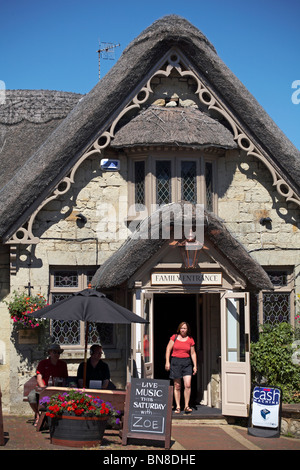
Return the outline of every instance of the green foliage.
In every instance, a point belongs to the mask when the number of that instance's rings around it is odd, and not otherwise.
[[[287,403],[296,403],[300,402],[300,367],[292,363],[292,355],[294,351],[292,345],[294,338],[294,332],[292,326],[287,323],[281,323],[273,327],[267,324],[262,326],[262,332],[260,333],[259,340],[255,343],[251,343],[251,367],[253,380],[257,381],[259,377],[269,385],[274,386],[281,387],[283,391],[283,401]]]

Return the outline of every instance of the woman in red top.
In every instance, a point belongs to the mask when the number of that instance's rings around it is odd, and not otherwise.
[[[195,342],[191,336],[189,324],[183,321],[177,328],[177,334],[171,337],[166,349],[166,360],[165,369],[170,372],[170,379],[174,379],[174,396],[176,404],[175,413],[180,413],[181,380],[183,377],[184,387],[184,399],[185,405],[184,409],[185,413],[191,413],[192,411],[189,405],[191,390],[191,381],[192,375],[195,375],[197,371],[197,361],[195,349]]]

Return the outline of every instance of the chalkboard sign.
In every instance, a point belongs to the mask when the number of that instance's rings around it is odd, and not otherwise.
[[[135,438],[149,440],[160,440],[165,442],[165,447],[170,448],[172,404],[173,387],[170,387],[169,381],[165,380],[147,379],[133,378],[130,384],[127,385],[127,390],[125,406],[124,423],[122,434],[122,444],[126,446],[128,438]]]
[[[253,387],[251,394],[251,406],[249,420],[248,434],[260,437],[280,437],[281,419],[282,397],[281,388],[276,387],[257,385]]]

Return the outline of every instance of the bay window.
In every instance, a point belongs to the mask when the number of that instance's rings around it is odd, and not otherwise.
[[[159,206],[173,202],[187,202],[195,204],[204,204],[207,210],[212,211],[216,211],[216,161],[211,157],[207,157],[199,152],[193,152],[192,156],[187,152],[177,152],[173,155],[171,152],[157,153],[147,154],[131,157],[129,161],[130,182],[129,187],[129,207],[134,206],[136,213],[143,215],[143,210],[149,214],[152,207]]]

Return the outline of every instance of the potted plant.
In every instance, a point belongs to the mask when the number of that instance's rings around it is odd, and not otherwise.
[[[50,435],[52,444],[76,447],[92,447],[101,444],[102,440],[107,424],[120,424],[120,412],[113,407],[110,403],[104,401],[98,397],[94,397],[83,391],[75,389],[70,389],[69,391],[56,394],[50,397],[44,397],[40,400],[40,404],[46,408],[46,416],[51,417],[50,426]]]
[[[35,328],[39,326],[45,322],[45,320],[38,319],[28,316],[28,314],[40,309],[44,307],[48,304],[44,296],[40,294],[33,296],[28,296],[25,292],[21,293],[14,291],[12,299],[8,302],[6,302],[11,317],[15,325],[20,326],[24,328]]]

